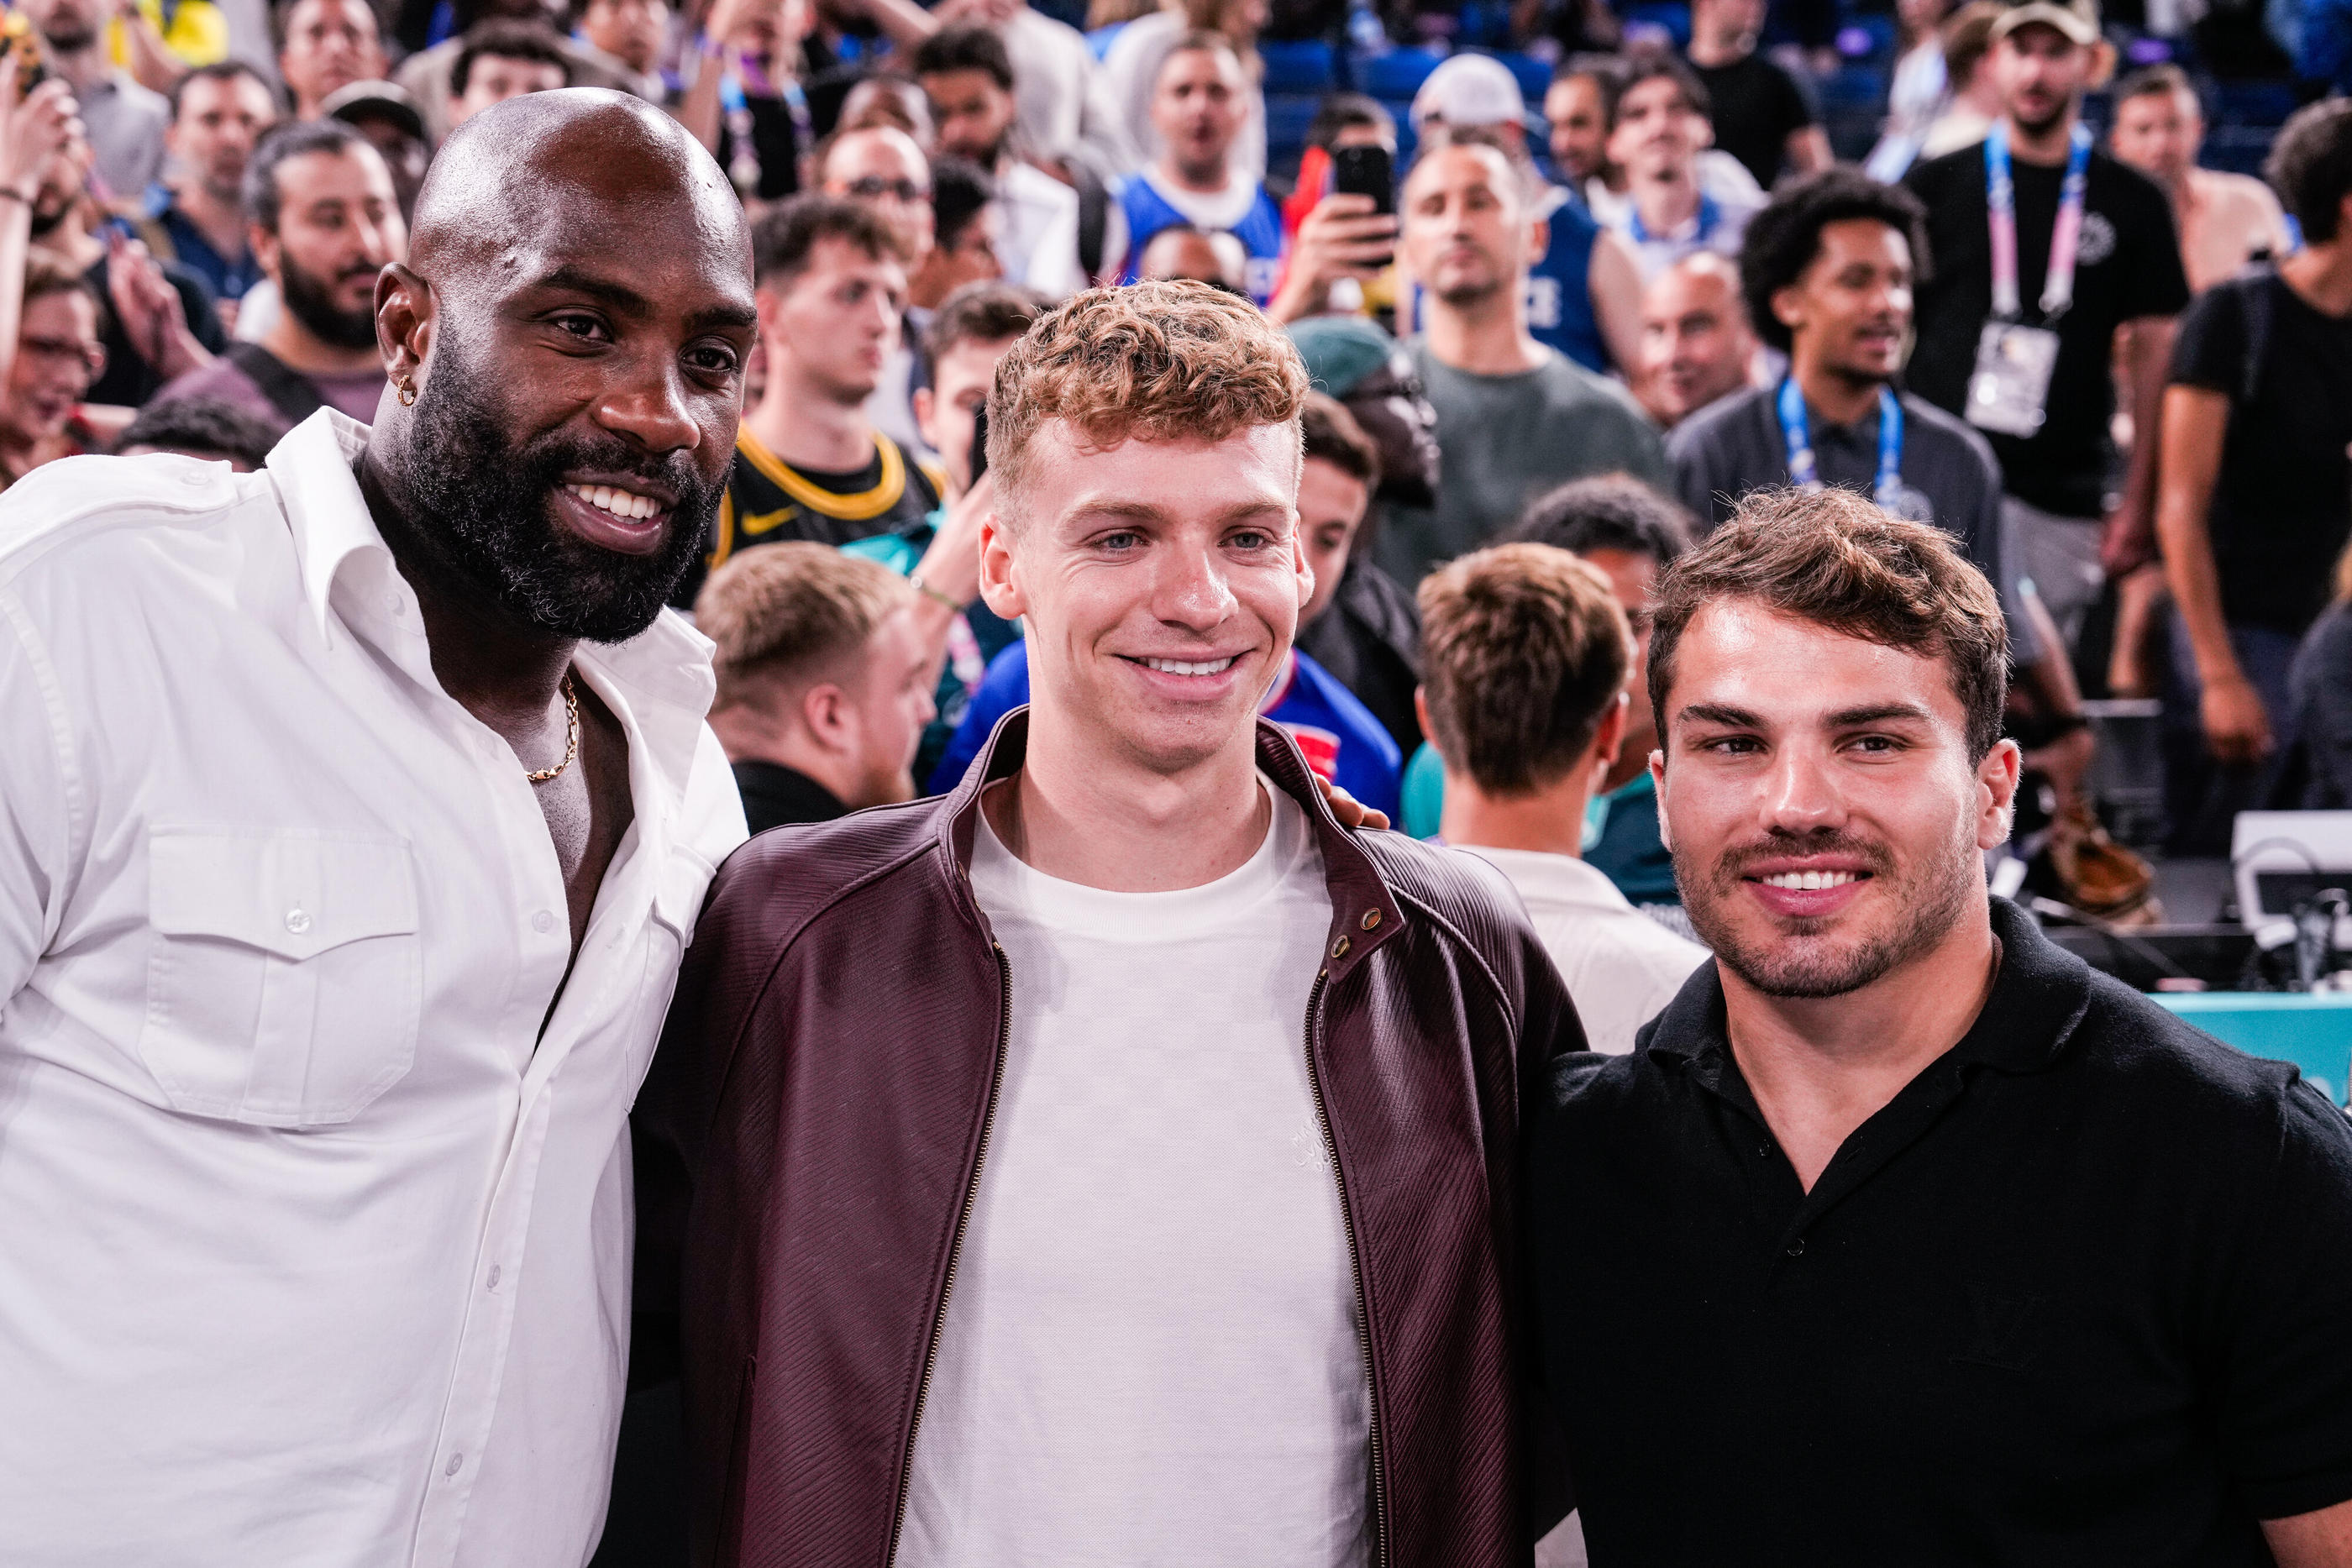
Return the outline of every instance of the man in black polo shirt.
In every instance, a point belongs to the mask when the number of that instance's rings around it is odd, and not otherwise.
[[[2006,654],[1997,597],[1940,530],[1891,517],[1856,494],[1761,495],[1666,575],[1647,674],[1665,742],[1655,766],[1664,822],[1692,924],[1716,953],[1624,1057],[1565,1057],[1528,1130],[1528,1237],[1549,1394],[1562,1417],[1593,1568],[1744,1564],[2343,1565],[2352,1551],[2352,1124],[2290,1069],[2223,1048],[2047,942],[2026,915],[1987,894],[1979,854],[2005,836],[2020,765],[1999,736]]]
[[[2146,536],[2154,499],[2156,432],[2174,318],[2190,298],[2168,201],[2153,181],[2096,151],[2080,120],[2081,99],[2110,59],[2089,0],[2031,0],[1998,18],[1990,66],[2000,85],[2004,110],[1984,141],[1915,166],[1904,179],[1927,206],[1932,273],[1918,287],[1918,341],[1907,375],[1912,391],[1985,431],[2002,467],[2019,574],[2032,579],[2070,645],[2103,586],[2103,520],[2117,540]],[[2134,428],[2141,434],[2110,511],[2115,340],[2128,329]]]

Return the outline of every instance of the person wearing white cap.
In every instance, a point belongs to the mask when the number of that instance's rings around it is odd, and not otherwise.
[[[2168,202],[2153,180],[2097,151],[2079,118],[2083,94],[2104,79],[2114,60],[2089,1],[2028,0],[1995,20],[1991,63],[2002,92],[2002,113],[1981,143],[1914,166],[1905,182],[1927,205],[1933,270],[1916,292],[1917,344],[1908,367],[1908,389],[1984,431],[2004,472],[2006,526],[2014,536],[2019,562],[2071,647],[2106,580],[2105,561],[2119,565],[2151,535],[2158,412],[2176,317],[2190,298]],[[2119,504],[2108,507],[2116,339],[2127,331],[2133,428],[2152,437],[2134,444]]]
[[[1597,224],[1567,187],[1553,185],[1545,189],[1539,210],[1549,225],[1548,247],[1528,276],[1528,328],[1535,339],[1597,373],[1617,369],[1630,377],[1636,367],[1640,342],[1641,277],[1630,249]],[[1517,79],[1508,68],[1492,57],[1462,53],[1447,58],[1425,79],[1412,103],[1411,117],[1417,132],[1478,131],[1490,131],[1518,162],[1526,162],[1526,105]]]

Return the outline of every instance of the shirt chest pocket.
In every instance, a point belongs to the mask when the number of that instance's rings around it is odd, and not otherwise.
[[[295,830],[215,831],[160,826],[151,831],[149,873],[152,945],[140,1054],[176,1110],[273,1128],[347,1124],[408,1071],[414,1061],[421,1011],[422,960],[414,857],[407,841],[394,835]]]

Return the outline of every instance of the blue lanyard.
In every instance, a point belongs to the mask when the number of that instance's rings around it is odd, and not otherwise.
[[[2017,320],[2021,317],[2014,187],[2006,122],[1996,121],[1984,141],[1992,278],[1992,315],[2000,320]],[[2093,141],[2088,130],[2077,122],[2071,134],[2069,155],[2050,246],[2040,309],[2046,324],[2071,306]]]
[[[1699,198],[1696,230],[1693,243],[1703,243],[1721,221],[1721,211],[1718,204],[1702,190]],[[1630,236],[1636,245],[1646,245],[1653,242],[1653,237],[1645,228],[1638,213],[1629,204],[1627,211],[1630,225]]]
[[[1790,481],[1799,489],[1816,490],[1822,486],[1810,438],[1805,400],[1792,375],[1781,382],[1776,402],[1782,431]],[[1904,418],[1899,400],[1890,388],[1882,387],[1879,395],[1878,463],[1874,498],[1880,507],[1893,510],[1901,487],[1900,465],[1904,441]]]

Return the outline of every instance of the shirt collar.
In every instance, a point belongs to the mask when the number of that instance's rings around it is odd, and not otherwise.
[[[1538,898],[1612,914],[1637,915],[1632,904],[1604,873],[1578,857],[1558,852],[1503,849],[1455,843],[1450,846],[1484,859],[1504,873],[1525,899]]]
[[[2004,898],[1990,899],[1990,924],[2002,950],[1992,990],[1976,1020],[1945,1060],[1957,1064],[1978,1064],[2011,1074],[2031,1073],[2056,1064],[2088,1008],[2093,985],[2088,965],[2049,940],[2031,916]],[[1643,1051],[1658,1058],[1701,1061],[1711,1053],[1729,1057],[1725,1003],[1717,965],[1702,965],[1662,1013]]]
[[[330,643],[339,633],[331,600],[337,580],[353,559],[372,552],[389,572],[394,568],[360,486],[353,466],[367,448],[370,429],[331,407],[322,407],[284,436],[266,460],[293,535],[306,601],[322,635]],[[627,699],[664,769],[682,791],[715,689],[711,643],[674,611],[665,610],[646,631],[620,644],[582,643],[574,658],[601,683]]]

